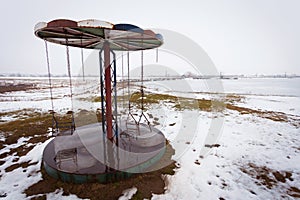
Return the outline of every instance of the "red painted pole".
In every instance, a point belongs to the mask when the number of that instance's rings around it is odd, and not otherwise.
[[[107,138],[112,141],[113,140],[112,121],[112,99],[111,95],[112,91],[111,84],[111,76],[110,57],[110,49],[109,44],[110,43],[106,42],[104,44],[104,54],[105,80],[105,84],[106,102],[106,115],[107,133]]]

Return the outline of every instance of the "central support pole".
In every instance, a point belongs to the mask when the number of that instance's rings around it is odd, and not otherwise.
[[[112,119],[112,96],[111,79],[111,75],[110,56],[110,47],[108,42],[105,42],[104,45],[103,50],[104,48],[104,61],[105,79],[105,83],[106,107],[106,116],[107,134],[107,139],[110,139],[108,140],[113,141]]]

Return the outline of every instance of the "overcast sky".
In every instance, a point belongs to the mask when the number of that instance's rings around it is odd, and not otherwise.
[[[215,64],[218,70],[225,74],[277,74],[281,73],[300,74],[300,0],[200,0],[196,1],[188,0],[153,0],[149,1],[133,0],[86,1],[72,0],[66,1],[60,0],[38,1],[26,0],[28,1],[11,0],[1,2],[1,35],[0,40],[1,46],[0,73],[46,73],[45,53],[44,44],[42,40],[34,36],[33,29],[36,23],[42,21],[48,22],[54,19],[63,18],[75,20],[92,19],[97,19],[115,23],[130,23],[145,28],[157,28],[173,30],[187,36],[199,44],[207,53]],[[50,45],[51,60],[53,71],[57,73],[65,73],[66,69],[62,67],[65,63],[65,49],[56,45]],[[76,59],[71,61],[80,63],[79,52],[72,50]]]

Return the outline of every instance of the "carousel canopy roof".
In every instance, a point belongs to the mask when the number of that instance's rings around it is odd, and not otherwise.
[[[70,20],[64,19],[59,19],[48,22],[40,22],[35,26],[34,31],[36,36],[47,41],[59,44],[71,46],[76,47],[92,49],[102,49],[104,42],[109,42],[111,50],[127,50],[131,51],[157,48],[163,44],[163,37],[159,34],[157,34],[150,30],[145,30],[141,28],[131,24],[112,24],[108,22],[101,21],[92,19],[88,20],[78,21],[78,22]]]

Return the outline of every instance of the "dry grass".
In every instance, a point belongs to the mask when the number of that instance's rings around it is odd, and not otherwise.
[[[26,161],[28,162],[18,163],[14,164],[10,166],[5,169],[5,172],[10,172],[16,169],[21,167],[21,168],[25,169],[29,166],[38,164],[36,163],[38,162],[30,163],[30,161]]]
[[[143,101],[145,104],[149,104],[158,103],[161,101],[170,101],[174,102],[178,101],[178,97],[170,95],[162,94],[157,94],[151,93],[149,94],[144,94],[144,98]],[[142,102],[142,97],[141,92],[136,92],[132,94],[131,94],[130,98],[130,102],[134,103],[139,104]]]
[[[257,110],[252,109],[243,107],[237,106],[230,104],[226,104],[226,108],[232,110],[238,111],[241,114],[253,114],[258,116],[259,117],[268,119],[274,121],[284,122],[289,123],[294,126],[298,128],[300,127],[300,121],[298,117],[297,116],[289,115],[286,114],[282,112],[267,111]]]
[[[78,113],[75,114],[75,123],[77,127],[94,123],[100,122],[102,121],[102,117],[100,109],[99,109],[95,111],[80,110]]]
[[[283,113],[284,112],[267,111],[252,109],[234,105],[234,102],[240,102],[244,100],[244,97],[237,95],[231,94],[227,95],[224,101],[203,99],[198,99],[179,97],[170,95],[162,94],[156,94],[150,93],[148,94],[144,94],[144,98],[143,101],[146,107],[152,104],[157,104],[161,102],[165,102],[174,103],[174,108],[181,110],[187,109],[192,110],[198,110],[210,112],[222,112],[226,109],[238,111],[241,114],[250,114],[255,115],[262,118],[268,119],[273,121],[284,122],[288,123],[298,128],[300,127],[300,121],[298,116],[290,115]],[[135,105],[139,108],[141,103],[142,98],[140,92],[134,92],[130,98],[130,102]]]
[[[264,186],[270,189],[277,186],[281,187],[282,185],[278,183],[286,183],[287,180],[292,181],[294,181],[292,172],[288,171],[277,171],[269,168],[265,166],[258,166],[253,163],[248,163],[245,167],[241,167],[240,170],[244,173],[250,176],[254,179],[256,180],[255,183],[260,186]],[[288,186],[288,189],[286,189],[286,194],[292,197],[299,198],[300,196],[300,191],[298,188],[294,187]]]
[[[229,103],[241,102],[244,101],[245,97],[239,95],[233,94],[227,94],[225,98],[225,101]]]
[[[163,94],[158,94],[150,93],[148,94],[144,94],[143,104],[144,102],[145,106],[147,106],[151,104],[157,104],[163,101],[163,102],[174,103],[174,108],[178,109],[179,110],[190,109],[194,110],[195,109],[199,109],[205,111],[223,111],[226,105],[223,102],[216,100],[198,99],[179,97],[171,95]],[[140,92],[134,92],[130,97],[130,102],[138,106],[141,104],[142,100],[142,96]]]
[[[5,146],[17,143],[19,139],[23,137],[30,139],[19,147],[10,149],[10,151],[0,154],[0,159],[9,156],[15,155],[19,157],[24,156],[35,146],[27,144],[35,144],[46,141],[49,138],[48,133],[48,128],[52,126],[52,115],[43,113],[31,113],[30,117],[9,122],[0,124],[0,132],[5,136],[5,141],[0,141],[0,149],[4,148]],[[61,115],[56,118],[62,121],[66,121],[70,120],[70,115]]]
[[[5,138],[4,144],[8,145],[12,144],[17,143],[17,140],[22,137],[32,137],[36,135],[40,135],[44,136],[47,132],[49,126],[50,128],[52,121],[51,115],[47,114],[44,114],[36,113],[34,117],[30,117],[22,120],[17,120],[9,122],[2,124],[0,124],[0,132],[4,133]]]

